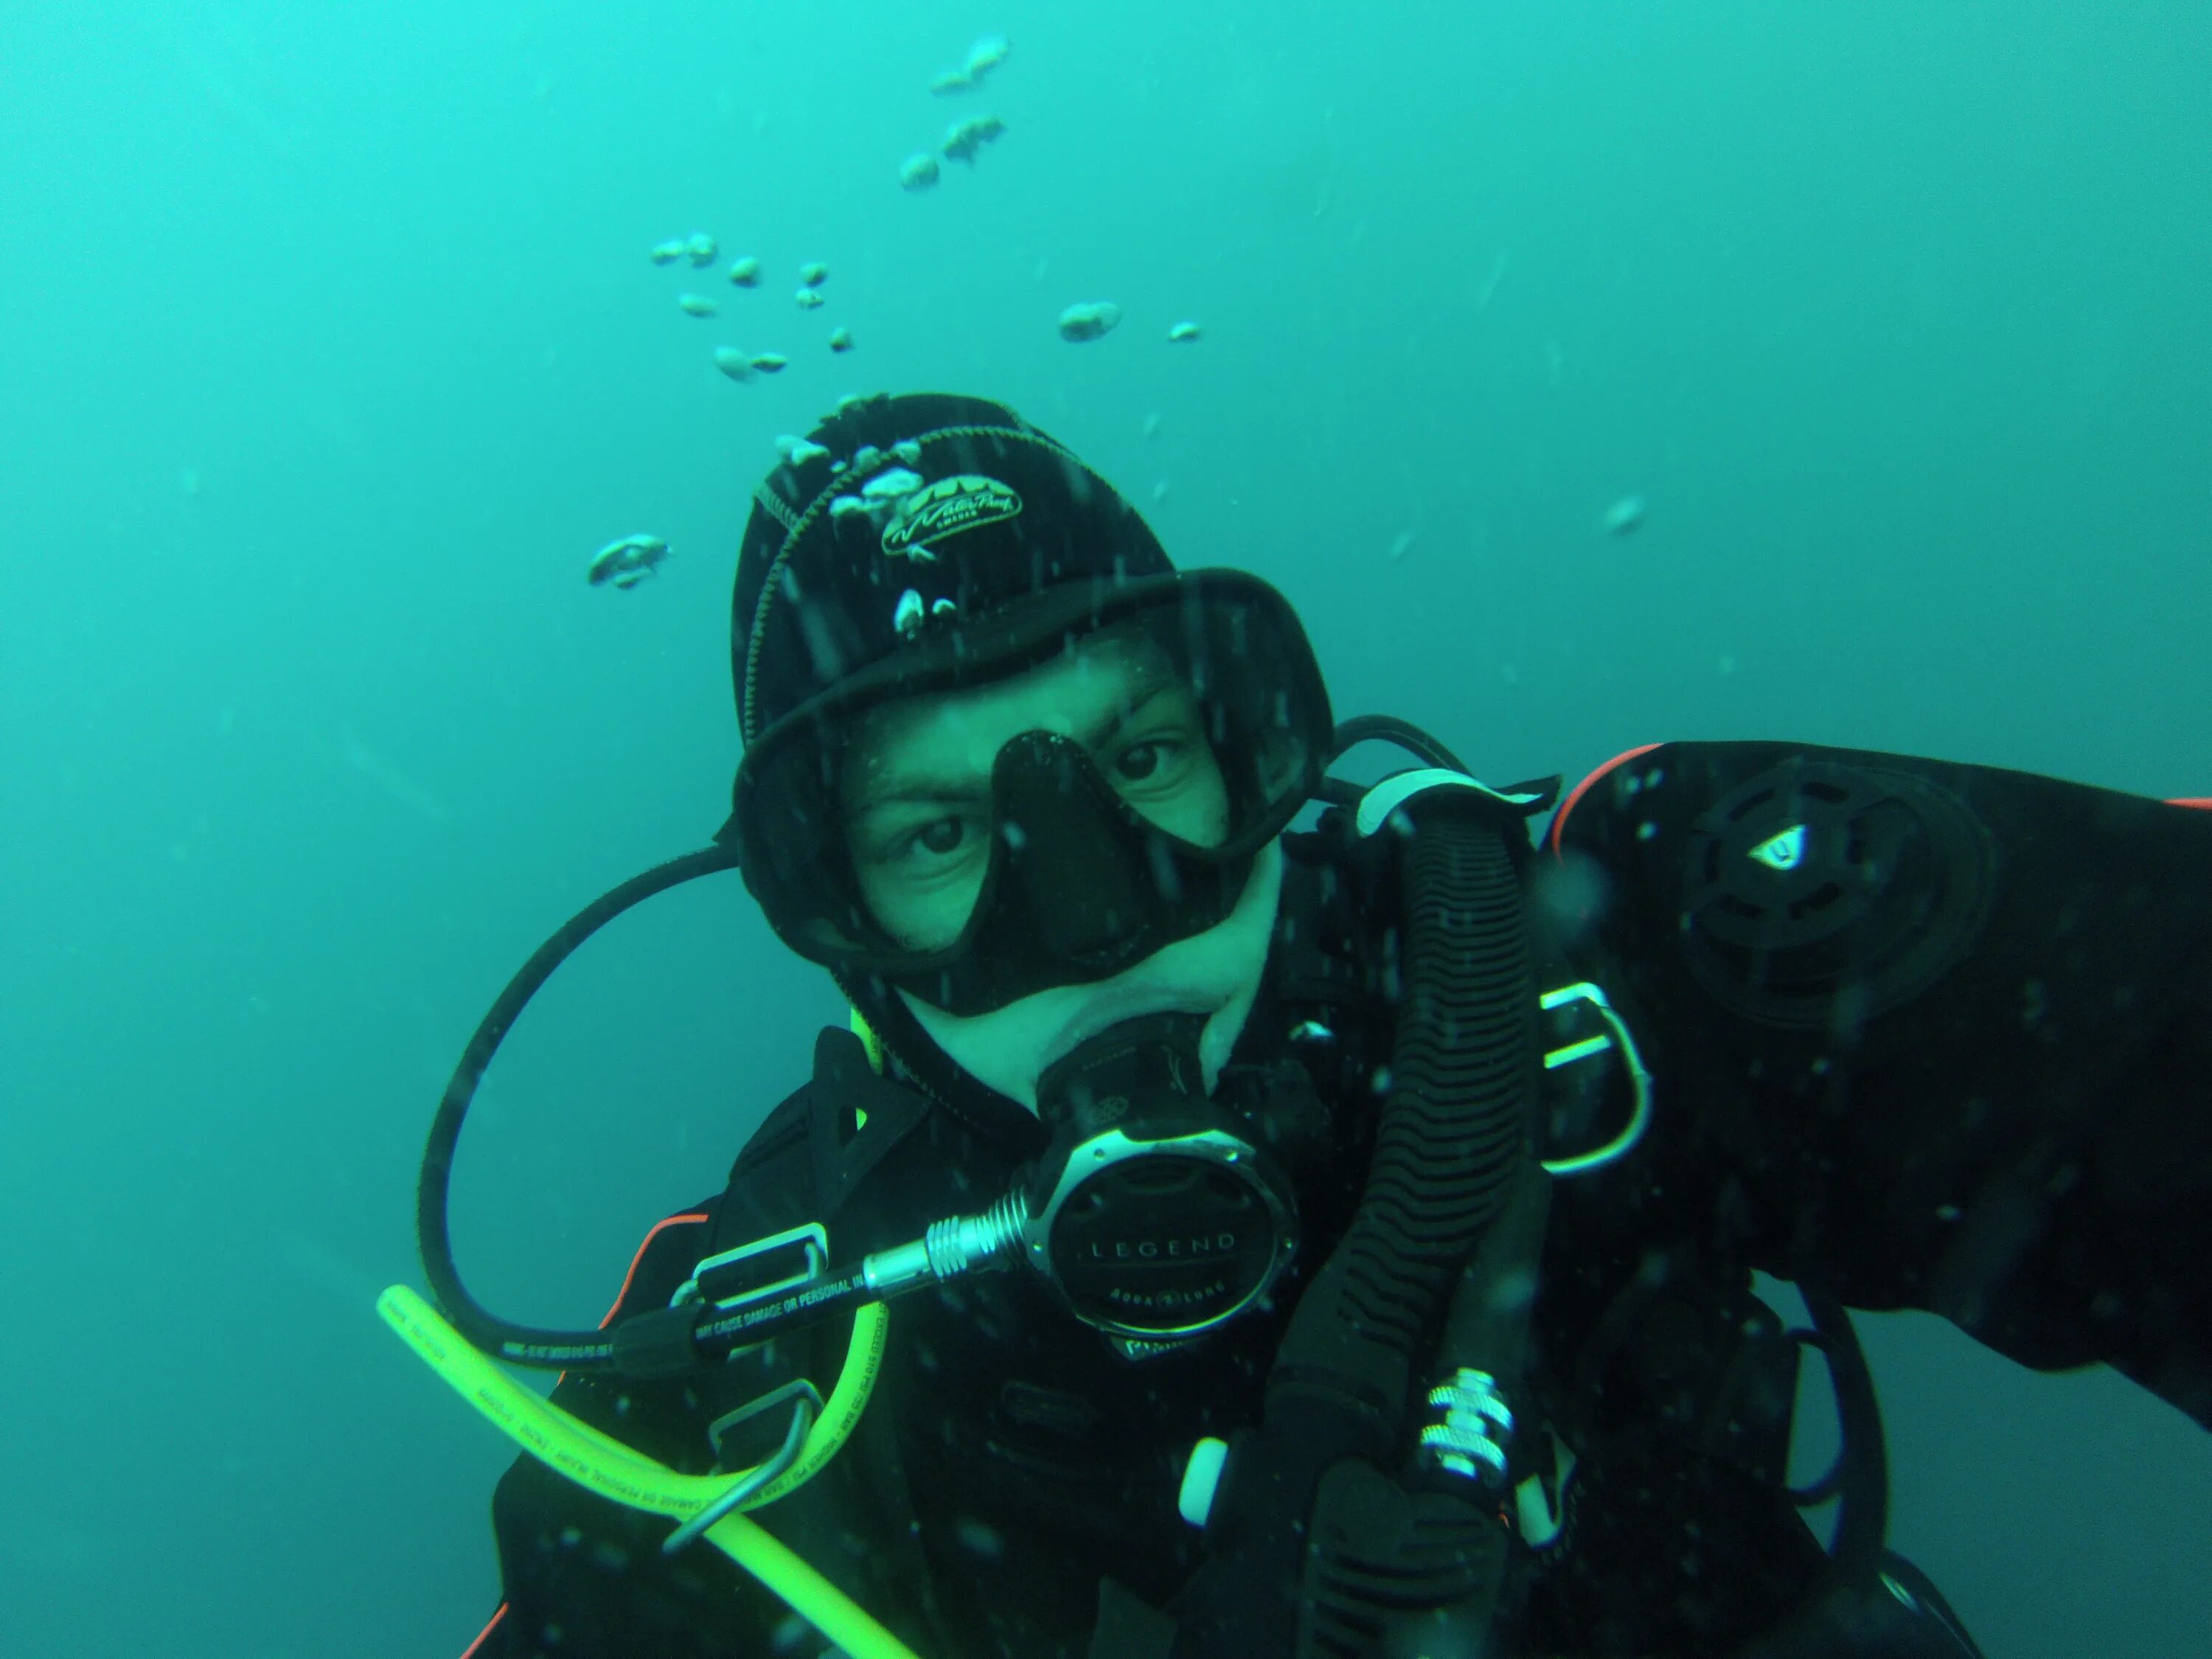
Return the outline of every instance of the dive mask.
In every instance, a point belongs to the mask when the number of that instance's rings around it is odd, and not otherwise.
[[[842,975],[872,975],[953,1016],[975,1016],[1054,985],[1102,980],[1226,918],[1243,891],[1254,852],[1281,833],[1317,787],[1332,744],[1331,714],[1318,668],[1294,612],[1273,587],[1241,572],[1212,571],[1053,586],[988,618],[924,617],[908,647],[794,710],[750,744],[735,781],[732,814],[719,838],[734,845],[746,884],[779,936],[796,952]],[[1145,698],[1164,695],[1176,704],[1219,775],[1219,813],[1204,838],[1180,833],[1127,779],[1116,720],[1091,731],[1021,730],[999,748],[984,775],[897,785],[897,792],[927,798],[915,823],[969,861],[961,880],[939,882],[939,924],[921,937],[878,915],[862,865],[889,855],[864,827],[891,720],[908,699],[977,690],[1097,648],[1109,643],[1126,678],[1128,732],[1143,738]]]

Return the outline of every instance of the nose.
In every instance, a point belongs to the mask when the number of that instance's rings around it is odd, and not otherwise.
[[[1037,939],[1056,957],[1089,969],[1112,971],[1120,954],[1139,944],[1147,910],[1141,900],[1141,884],[1148,879],[1146,850],[1123,825],[1120,801],[1079,745],[1060,735],[1033,731],[1013,738],[1000,752],[994,768],[994,788],[1000,807],[1000,832],[1007,841],[1007,875]]]

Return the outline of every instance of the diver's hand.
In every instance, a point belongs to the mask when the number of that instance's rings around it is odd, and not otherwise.
[[[1308,1537],[1317,1494],[1339,1469],[1362,1471],[1375,1480],[1387,1480],[1364,1458],[1344,1450],[1347,1437],[1337,1414],[1294,1398],[1276,1402],[1264,1427],[1239,1435],[1231,1447],[1206,1528],[1206,1559],[1180,1590],[1169,1607],[1176,1629],[1172,1659],[1251,1659],[1252,1656],[1290,1654],[1295,1642]]]
[[[1386,1474],[1363,1458],[1341,1458],[1323,1472],[1307,1518],[1301,1525],[1288,1507],[1278,1512],[1279,1526],[1244,1528],[1198,1570],[1171,1607],[1176,1632],[1170,1659],[1235,1659],[1294,1652],[1302,1630],[1327,1639],[1332,1631],[1346,1641],[1395,1652],[1402,1634],[1408,1651],[1495,1652],[1492,1628],[1510,1549],[1510,1534],[1480,1488]]]

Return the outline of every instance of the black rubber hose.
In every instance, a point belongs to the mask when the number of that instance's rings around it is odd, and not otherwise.
[[[1395,1480],[1370,1464],[1345,1461],[1328,1471],[1315,1511],[1296,1653],[1302,1659],[1352,1659],[1374,1652],[1482,1653],[1488,1650],[1508,1567],[1511,1536],[1497,1513],[1503,1490],[1445,1470],[1415,1468],[1405,1480]],[[1530,1314],[1550,1201],[1550,1179],[1532,1155],[1519,1165],[1503,1209],[1456,1285],[1429,1377],[1449,1378],[1462,1366],[1486,1372],[1510,1404],[1521,1403],[1531,1342]]]
[[[1425,1595],[1437,1585],[1436,1550],[1407,1535],[1407,1554],[1389,1568],[1390,1590],[1332,1542],[1399,1517],[1425,1539],[1443,1522],[1445,1555],[1457,1553],[1463,1501],[1404,1491],[1395,1477],[1416,1365],[1425,1364],[1469,1259],[1501,1211],[1516,1166],[1532,1154],[1536,1005],[1517,869],[1509,838],[1521,831],[1475,797],[1446,790],[1411,809],[1414,830],[1399,863],[1406,903],[1401,947],[1406,987],[1368,1179],[1352,1222],[1300,1299],[1269,1372],[1262,1429],[1237,1439],[1207,1533],[1209,1559],[1178,1599],[1176,1659],[1291,1652],[1294,1642],[1330,1639],[1318,1626],[1364,1627],[1376,1611],[1372,1599]],[[1302,1586],[1340,1603],[1322,1620],[1299,1613]]]
[[[474,1346],[508,1362],[550,1369],[601,1371],[618,1368],[613,1333],[535,1328],[506,1322],[483,1307],[465,1291],[454,1264],[447,1216],[453,1159],[465,1118],[484,1073],[511,1027],[538,989],[582,943],[611,920],[649,897],[696,878],[737,867],[735,850],[714,845],[671,860],[627,880],[586,906],[542,945],[507,986],[477,1026],[446,1089],[428,1139],[418,1182],[416,1236],[426,1278],[444,1316]]]
[[[1436,1331],[1447,1299],[1502,1205],[1517,1160],[1529,1153],[1534,990],[1515,860],[1496,823],[1441,798],[1419,815],[1402,865],[1407,902],[1401,942],[1406,988],[1369,1176],[1352,1224],[1301,1299],[1279,1352],[1268,1395],[1314,1385],[1371,1402],[1389,1444],[1403,1419],[1413,1365]]]
[[[1375,714],[1352,717],[1335,727],[1329,761],[1332,764],[1354,746],[1368,741],[1391,742],[1431,765],[1466,774],[1468,769],[1445,744],[1412,723],[1396,716]]]
[[[1730,1659],[1798,1659],[1805,1654],[1834,1651],[1832,1630],[1852,1620],[1854,1601],[1873,1595],[1886,1559],[1888,1482],[1886,1446],[1876,1392],[1847,1310],[1826,1289],[1802,1283],[1798,1285],[1830,1371],[1839,1420],[1840,1449],[1834,1473],[1840,1508],[1829,1559],[1802,1608],[1738,1648]]]
[[[1409,1003],[1401,1013],[1390,1086],[1409,1091],[1408,1110],[1385,1113],[1362,1218],[1375,1219],[1336,1295],[1334,1315],[1380,1332],[1438,1377],[1463,1364],[1489,1371],[1510,1400],[1517,1397],[1528,1347],[1528,1306],[1548,1209],[1549,1182],[1534,1160],[1534,1112],[1540,1076],[1536,994],[1513,857],[1495,829],[1456,815],[1418,825],[1406,866],[1412,893],[1404,935]],[[1345,1462],[1328,1472],[1316,1504],[1295,1652],[1303,1659],[1348,1659],[1404,1638],[1454,1637],[1473,1651],[1486,1642],[1506,1566],[1505,1537],[1492,1506],[1454,1477],[1433,1476],[1408,1490],[1370,1465]],[[1416,1298],[1382,1293],[1387,1285],[1418,1286]],[[1416,1346],[1441,1324],[1431,1358]]]
[[[1878,1570],[1886,1540],[1888,1495],[1886,1443],[1875,1386],[1847,1310],[1833,1295],[1820,1286],[1801,1284],[1798,1288],[1814,1328],[1825,1340],[1824,1354],[1832,1375],[1844,1449],[1838,1459],[1840,1508],[1832,1554],[1836,1577],[1847,1582],[1864,1579]]]

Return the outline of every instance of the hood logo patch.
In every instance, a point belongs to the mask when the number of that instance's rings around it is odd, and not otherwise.
[[[986,476],[963,474],[947,477],[902,497],[881,533],[881,548],[886,556],[933,560],[933,544],[954,534],[1013,518],[1022,511],[1022,499],[1012,487]]]

